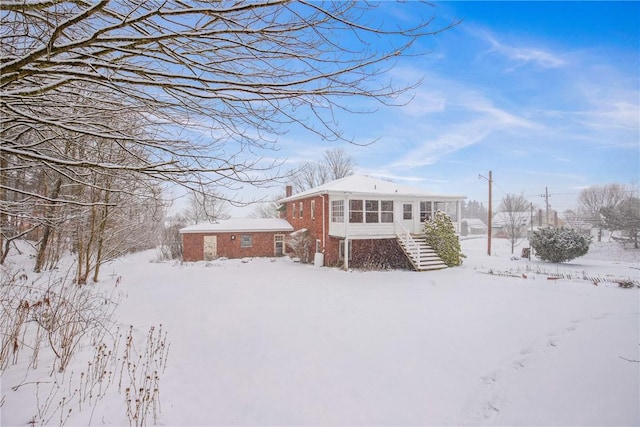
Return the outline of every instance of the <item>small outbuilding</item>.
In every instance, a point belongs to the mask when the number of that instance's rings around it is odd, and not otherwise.
[[[202,223],[180,229],[183,245],[183,261],[193,261],[210,260],[220,257],[233,258],[256,257],[271,257],[285,255],[285,236],[295,230],[286,219],[272,218],[264,219],[233,219],[223,220],[213,223]]]
[[[464,235],[470,234],[471,235],[483,234],[487,234],[488,230],[487,226],[481,219],[475,218],[469,218],[467,219],[463,219],[461,224],[461,234]]]

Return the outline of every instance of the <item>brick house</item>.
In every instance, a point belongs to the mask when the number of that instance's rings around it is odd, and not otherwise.
[[[233,219],[223,220],[216,223],[203,223],[187,227],[180,230],[183,243],[183,261],[192,261],[209,260],[219,257],[235,258],[252,257],[271,257],[284,255],[285,249],[285,237],[295,230],[286,220],[275,218],[267,219]]]
[[[291,187],[287,187],[286,197],[279,202],[283,205],[280,218],[286,219],[297,232],[304,231],[311,251],[321,255],[321,263],[328,266],[409,268],[424,270],[446,267],[426,244],[422,236],[422,223],[439,210],[446,212],[451,218],[459,234],[460,228],[461,201],[466,197],[451,195],[438,195],[421,190],[365,176],[353,175],[293,195]]]

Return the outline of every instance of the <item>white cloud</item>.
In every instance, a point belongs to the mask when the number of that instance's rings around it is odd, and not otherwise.
[[[514,68],[528,64],[532,64],[544,68],[558,68],[566,66],[568,63],[561,55],[541,47],[513,45],[500,41],[496,36],[485,29],[470,27],[470,32],[484,40],[491,45],[490,53],[497,53],[505,57],[510,61],[515,63]]]
[[[397,147],[402,146],[402,141],[413,141],[411,148],[400,157],[388,163],[390,168],[415,168],[436,163],[443,157],[484,141],[495,132],[502,131],[521,132],[525,130],[531,131],[542,126],[528,119],[498,107],[480,93],[457,83],[433,77],[429,79],[431,85],[439,87],[438,93],[442,95],[443,115],[429,115],[427,111],[417,121],[416,110],[410,110],[411,121],[408,125],[404,122],[396,125],[394,133]],[[418,100],[428,96],[430,92],[428,88],[417,94]],[[402,114],[409,107],[403,107]]]
[[[435,138],[426,140],[422,142],[415,148],[398,160],[391,163],[389,168],[415,168],[436,163],[441,157],[475,144],[483,140],[489,133],[487,126],[480,121],[475,121],[468,123],[455,126],[455,130],[446,131]]]
[[[421,91],[415,95],[411,102],[402,108],[402,113],[415,117],[417,117],[436,112],[443,112],[446,107],[446,97],[442,93],[436,92],[430,92]]]

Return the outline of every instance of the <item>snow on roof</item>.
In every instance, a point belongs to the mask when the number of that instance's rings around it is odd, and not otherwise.
[[[233,218],[231,219],[223,220],[213,223],[207,222],[194,225],[183,228],[180,231],[181,234],[189,233],[212,232],[241,232],[250,231],[257,232],[280,231],[293,231],[293,228],[287,220],[278,218],[261,218],[257,219],[247,218]]]
[[[461,222],[466,222],[469,227],[487,228],[486,224],[480,219],[478,218],[466,218],[461,220],[463,221]]]
[[[391,196],[399,195],[399,196],[422,197],[454,199],[462,199],[466,196],[450,195],[444,195],[432,193],[423,190],[386,181],[362,175],[352,175],[333,181],[283,199],[279,202],[286,202],[300,199],[319,194],[357,194],[368,195]]]

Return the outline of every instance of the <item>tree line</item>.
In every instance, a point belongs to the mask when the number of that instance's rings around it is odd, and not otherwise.
[[[615,234],[613,239],[623,243],[632,243],[635,249],[639,248],[640,232],[640,201],[638,189],[631,185],[624,185],[617,183],[591,186],[584,189],[579,193],[576,208],[564,211],[560,223],[583,234],[589,235],[594,231],[598,241],[602,240],[603,230],[608,230]],[[527,231],[533,224],[531,223],[532,209],[537,209],[522,193],[518,194],[507,193],[503,196],[493,220],[498,220],[505,237],[511,242],[512,250],[527,237]],[[482,204],[475,201],[470,201],[463,205],[463,214],[465,218],[479,218],[486,224],[488,220],[488,215]],[[555,226],[561,225],[556,222]]]

